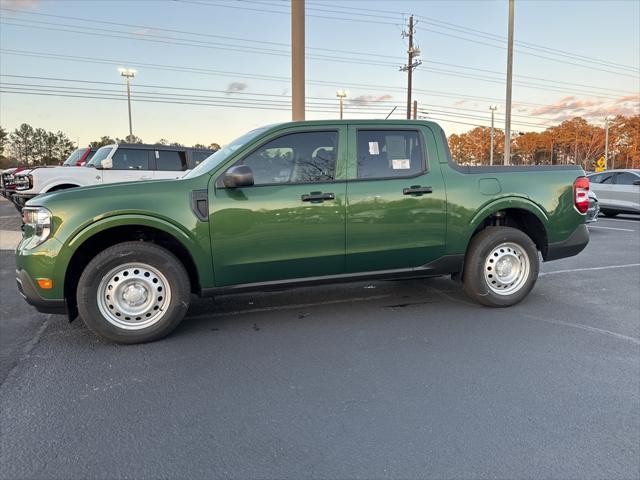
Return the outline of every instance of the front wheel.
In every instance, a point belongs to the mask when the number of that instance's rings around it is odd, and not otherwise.
[[[172,331],[182,320],[186,314],[190,299],[190,287],[189,278],[182,263],[169,251],[152,243],[142,242],[126,242],[109,247],[91,260],[81,275],[77,289],[78,310],[83,321],[93,332],[109,340],[121,343],[141,343],[160,339]]]
[[[463,285],[465,293],[474,300],[484,305],[496,307],[505,307],[513,305],[524,299],[532,289],[538,277],[539,265],[537,250],[532,240],[523,232],[517,229],[509,227],[488,227],[474,236],[471,241],[465,262],[463,277]]]

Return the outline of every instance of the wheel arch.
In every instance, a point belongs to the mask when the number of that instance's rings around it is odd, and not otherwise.
[[[75,184],[68,182],[60,182],[62,183],[57,183],[49,186],[44,190],[40,193],[48,193],[70,188],[76,188],[81,186],[82,185]]]
[[[64,281],[64,295],[70,319],[74,319],[77,315],[76,287],[84,266],[96,255],[101,251],[113,245],[129,241],[148,241],[163,247],[175,255],[186,269],[188,274],[192,293],[198,294],[201,289],[201,276],[194,259],[196,252],[191,238],[182,230],[163,220],[142,216],[127,215],[126,218],[118,217],[111,217],[95,223],[79,232],[66,246],[73,252],[65,261],[66,265]]]
[[[475,214],[470,223],[470,234],[467,240],[467,249],[474,235],[488,226],[507,226],[519,229],[528,235],[545,258],[547,254],[549,242],[547,231],[549,220],[548,216],[542,208],[530,200],[522,197],[506,197],[486,204]]]

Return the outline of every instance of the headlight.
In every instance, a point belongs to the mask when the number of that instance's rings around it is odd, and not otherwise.
[[[32,175],[19,175],[15,176],[14,183],[16,190],[27,190],[32,188],[33,184]]]
[[[22,217],[24,225],[23,229],[25,238],[30,239],[23,248],[28,249],[33,248],[43,243],[50,236],[51,230],[51,214],[45,207],[24,207],[22,213]]]

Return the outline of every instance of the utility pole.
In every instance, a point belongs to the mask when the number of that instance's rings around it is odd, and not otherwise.
[[[505,125],[504,165],[510,164],[510,153],[511,131],[511,112],[512,90],[513,49],[514,31],[514,6],[515,0],[509,0],[508,40],[507,69],[506,100]]]
[[[403,38],[408,37],[409,46],[408,47],[408,62],[404,67],[400,67],[400,71],[406,71],[408,75],[407,92],[407,101],[406,118],[411,120],[412,92],[412,71],[423,62],[420,60],[413,60],[420,56],[420,51],[418,48],[414,48],[413,42],[414,30],[414,18],[412,14],[409,19],[408,32],[404,31],[402,33]]]
[[[291,29],[292,35],[291,39],[292,49],[292,120],[297,121],[305,120],[305,0],[291,0]]]
[[[416,120],[417,118],[417,100],[414,100],[413,103],[413,120]]]
[[[341,121],[343,118],[343,108],[344,98],[347,97],[347,92],[343,89],[336,91],[336,95],[339,99],[339,110],[340,115],[339,117]]]
[[[119,68],[120,75],[126,80],[127,92],[128,106],[129,128],[129,136],[133,137],[132,128],[131,102],[130,80],[135,77],[136,72],[134,69],[124,68]]]
[[[497,109],[497,105],[493,105],[489,107],[489,108],[491,112],[491,124],[490,145],[490,165],[493,165],[494,151],[494,114]]]
[[[605,169],[608,169],[609,167],[608,149],[609,143],[609,123],[611,119],[611,117],[606,115],[605,120],[605,154],[604,152],[605,160]]]

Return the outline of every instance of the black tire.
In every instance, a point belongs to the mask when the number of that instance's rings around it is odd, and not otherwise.
[[[463,289],[470,298],[483,305],[494,307],[506,307],[516,304],[525,298],[534,286],[538,276],[539,268],[539,262],[537,249],[530,237],[520,230],[509,227],[488,227],[476,234],[471,240],[466,256],[463,277]],[[523,266],[528,259],[528,268],[521,267],[523,272],[511,286],[508,282],[503,284],[499,278],[493,255],[500,259],[499,255],[504,255],[508,263],[514,260],[516,265]],[[510,247],[498,248],[505,244],[513,248],[513,255]],[[489,281],[497,285],[490,287]],[[487,276],[491,276],[499,282],[492,280]],[[505,290],[500,290],[500,286],[504,286]],[[507,275],[505,279],[511,278]]]
[[[605,216],[610,217],[616,217],[619,213],[619,212],[611,210],[601,209],[600,212],[601,213]]]
[[[152,243],[138,241],[120,243],[106,249],[91,260],[82,273],[77,286],[77,299],[79,314],[88,328],[101,337],[115,342],[128,344],[141,343],[157,340],[169,334],[183,319],[188,309],[190,301],[190,283],[188,275],[182,263],[169,251]],[[134,301],[144,299],[142,307],[136,304],[133,308],[146,308],[139,313],[127,313],[116,305],[109,305],[116,300],[106,300],[113,286],[122,295],[114,295],[123,306],[130,307],[131,296],[127,296],[127,288],[133,289]],[[123,273],[120,280],[118,274],[121,269]],[[124,326],[125,318],[130,322]],[[151,319],[145,320],[145,315]],[[145,321],[151,322],[146,326]]]

